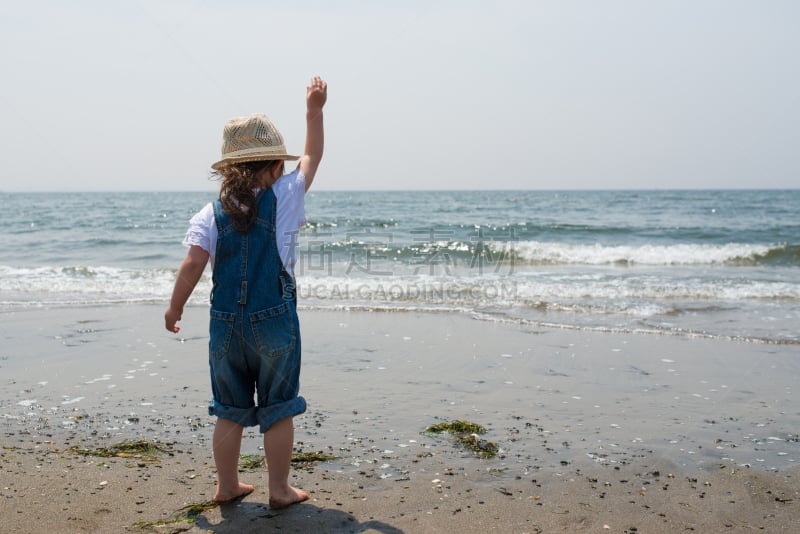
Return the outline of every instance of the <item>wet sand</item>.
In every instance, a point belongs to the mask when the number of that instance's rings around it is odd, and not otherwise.
[[[310,501],[278,512],[267,507],[266,475],[261,468],[244,468],[242,480],[256,485],[256,491],[240,501],[192,514],[182,507],[205,502],[213,496],[215,475],[209,446],[213,419],[207,415],[206,308],[188,308],[178,337],[163,331],[161,306],[141,305],[27,310],[3,314],[0,355],[0,510],[4,532],[116,532],[147,524],[142,530],[212,532],[456,532],[705,532],[734,531],[797,532],[800,528],[800,402],[797,398],[800,347],[680,337],[548,329],[486,321],[460,315],[329,311],[301,311],[304,354],[302,389],[310,410],[295,420],[297,451],[331,454],[334,460],[294,466],[293,483],[312,493]],[[486,426],[483,437],[501,449],[495,458],[480,458],[445,435],[423,434],[427,426],[458,418]],[[154,457],[105,458],[80,453],[128,440],[145,440],[161,444],[165,451]],[[253,430],[246,432],[242,454],[260,455],[261,436]]]

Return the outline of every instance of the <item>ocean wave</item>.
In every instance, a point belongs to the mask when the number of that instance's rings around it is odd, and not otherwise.
[[[0,266],[0,297],[5,303],[16,302],[22,305],[52,302],[126,302],[155,301],[169,298],[176,274],[176,269],[136,269],[101,266],[86,266],[74,265],[68,266],[15,267],[7,266]],[[201,285],[210,284],[208,277],[204,276]]]
[[[755,265],[761,262],[800,264],[800,253],[797,246],[788,246],[784,244],[749,244],[731,243],[719,245],[712,244],[632,245],[573,244],[526,241],[507,244],[491,245],[501,252],[511,248],[516,259],[530,265],[548,265],[567,264],[590,265],[713,265],[717,264],[734,265]]]
[[[394,228],[400,226],[400,221],[393,219],[354,219],[346,218],[341,220],[329,221],[323,221],[309,220],[304,227],[304,231],[311,232],[318,232],[342,227],[354,232],[361,231],[367,231],[374,228],[382,229],[387,228]]]
[[[361,258],[377,261],[404,262],[410,265],[432,263],[455,266],[502,265],[552,266],[559,265],[678,266],[722,265],[731,266],[777,265],[800,266],[800,246],[783,244],[755,244],[743,243],[709,244],[682,243],[661,245],[647,244],[618,245],[595,243],[571,243],[540,241],[492,240],[469,241],[461,240],[422,240],[410,243],[396,243],[391,233],[371,232],[348,235],[345,239],[330,239],[332,235],[322,234],[302,236],[298,249],[298,257],[313,260],[328,257],[335,262],[354,262]]]
[[[800,285],[779,275],[764,279],[735,275],[737,268],[677,270],[666,266],[638,270],[577,266],[554,268],[534,268],[505,273],[433,275],[398,274],[378,275],[353,271],[352,275],[309,274],[298,277],[298,301],[301,306],[316,309],[357,309],[467,313],[502,312],[536,321],[540,324],[553,323],[591,328],[596,326],[632,329],[645,325],[649,328],[682,331],[703,331],[702,324],[716,331],[741,331],[754,338],[797,339],[796,324],[800,317]],[[177,269],[132,269],[103,266],[21,267],[0,266],[0,311],[19,308],[80,305],[106,305],[169,302]],[[190,305],[207,305],[211,287],[210,274],[206,272],[193,293]]]
[[[694,270],[677,276],[667,268],[655,270],[617,270],[601,266],[596,268],[524,269],[501,271],[470,269],[429,274],[424,268],[415,273],[403,268],[392,272],[365,272],[354,268],[347,272],[342,268],[327,273],[309,270],[297,277],[301,297],[333,301],[433,301],[476,306],[488,301],[535,308],[542,302],[573,302],[594,303],[600,300],[615,302],[639,301],[660,303],[678,299],[695,302],[699,305],[715,305],[719,301],[757,300],[800,301],[800,285],[790,280],[736,276],[728,269],[725,276]],[[55,295],[93,295],[104,298],[167,299],[171,294],[177,269],[137,269],[102,266],[75,266],[13,267],[0,265],[0,298],[37,299],[39,294],[51,298]],[[211,287],[210,271],[206,271],[194,293],[197,298],[206,298]]]
[[[298,289],[301,297],[316,300],[349,301],[434,302],[464,305],[492,304],[536,308],[545,306],[569,305],[575,311],[577,306],[596,306],[600,303],[618,308],[651,304],[660,307],[671,307],[676,300],[694,302],[699,306],[717,306],[719,301],[735,303],[743,300],[800,301],[800,286],[789,282],[741,279],[736,281],[694,277],[677,280],[650,274],[644,276],[576,273],[571,275],[554,272],[529,272],[509,275],[485,276],[355,276],[306,276],[299,279]]]
[[[771,265],[800,266],[800,245],[786,245],[769,249],[765,254],[756,255],[756,261]]]

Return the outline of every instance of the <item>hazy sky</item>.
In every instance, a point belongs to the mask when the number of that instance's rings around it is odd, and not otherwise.
[[[218,184],[208,181],[209,165],[218,158],[223,124],[229,117],[266,112],[282,131],[290,151],[302,151],[305,127],[305,85],[317,73],[330,83],[326,113],[326,152],[315,189],[436,189],[709,188],[800,187],[800,3],[793,0],[531,1],[200,1],[29,1],[4,3],[0,20],[0,190],[215,190]]]

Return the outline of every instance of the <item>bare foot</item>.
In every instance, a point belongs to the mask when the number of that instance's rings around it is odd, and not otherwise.
[[[247,484],[239,483],[238,488],[236,488],[232,491],[221,491],[218,486],[213,500],[220,504],[228,502],[249,494],[254,491],[254,486]]]
[[[271,492],[269,500],[269,504],[270,508],[275,510],[285,508],[293,504],[307,500],[309,498],[309,494],[302,490],[289,486],[288,491],[279,493],[275,492]]]

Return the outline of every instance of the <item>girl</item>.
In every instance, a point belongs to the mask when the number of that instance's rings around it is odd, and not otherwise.
[[[327,83],[315,76],[306,90],[307,122],[304,156],[288,155],[281,134],[264,114],[228,120],[223,131],[222,159],[211,166],[221,180],[220,197],[193,217],[184,242],[190,249],[179,269],[170,304],[165,313],[166,330],[177,333],[184,306],[210,260],[214,271],[211,299],[209,356],[213,397],[208,414],[218,416],[213,435],[213,453],[218,475],[214,500],[221,503],[249,494],[254,487],[238,481],[238,465],[243,427],[259,425],[264,437],[264,448],[269,474],[269,501],[271,508],[282,508],[307,499],[309,494],[288,484],[294,433],[292,418],[306,410],[305,400],[299,395],[300,337],[293,269],[295,261],[294,246],[298,230],[304,223],[304,194],[311,185],[324,151],[323,108],[327,99]],[[294,172],[284,175],[285,160],[300,160]]]

